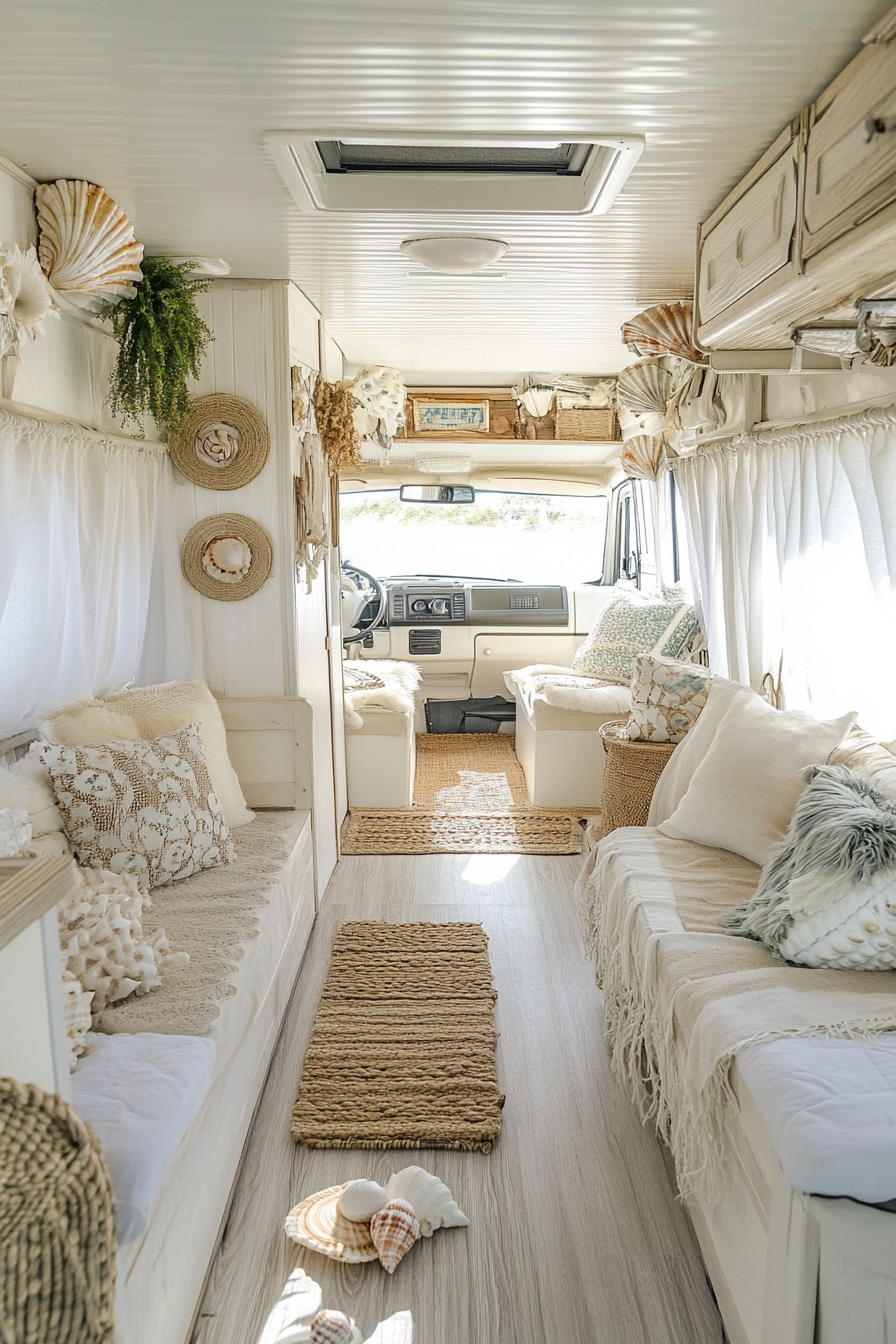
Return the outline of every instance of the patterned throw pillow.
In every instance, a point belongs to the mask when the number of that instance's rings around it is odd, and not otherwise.
[[[632,676],[634,659],[640,654],[649,653],[668,658],[681,658],[698,642],[701,632],[694,608],[677,595],[648,598],[635,589],[623,589],[604,609],[592,630],[575,654],[571,669],[617,683],[628,684]]]
[[[628,722],[628,738],[636,740],[679,743],[695,723],[705,705],[713,678],[707,670],[697,665],[660,658],[646,654],[636,658],[632,686],[632,708]]]
[[[196,724],[151,742],[141,739],[108,742],[98,747],[65,747],[44,742],[37,751],[51,776],[68,838],[79,862],[86,866],[132,873],[143,885],[154,887],[221,863],[234,862],[235,854],[218,800],[212,789]]]

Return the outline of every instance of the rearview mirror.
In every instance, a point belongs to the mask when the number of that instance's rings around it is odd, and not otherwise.
[[[400,499],[404,502],[444,504],[471,504],[476,501],[474,487],[462,485],[403,485],[400,489]]]

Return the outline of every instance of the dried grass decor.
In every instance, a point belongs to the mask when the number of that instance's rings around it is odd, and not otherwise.
[[[353,418],[356,403],[350,382],[330,383],[319,377],[314,390],[313,401],[318,430],[323,448],[327,456],[330,475],[335,476],[343,471],[360,467],[361,463],[360,442]]]

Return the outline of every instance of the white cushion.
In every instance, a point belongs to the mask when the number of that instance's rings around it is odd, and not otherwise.
[[[32,838],[64,830],[63,821],[47,771],[34,754],[30,754],[17,761],[5,770],[0,770],[0,809],[25,809],[32,829]]]
[[[170,683],[122,691],[97,700],[86,700],[66,706],[51,713],[42,729],[51,740],[64,746],[99,746],[107,742],[140,738],[150,740],[166,736],[191,724],[197,724],[208,771],[227,826],[232,828],[249,823],[255,815],[247,807],[237,776],[229,760],[225,729],[219,706],[208,687],[201,681]]]
[[[734,695],[709,748],[672,816],[658,827],[665,835],[731,851],[764,866],[774,845],[784,839],[804,784],[801,772],[810,764],[823,763],[852,727],[856,716],[853,712],[833,721],[821,722],[800,711],[778,711],[745,687]],[[706,710],[684,742],[690,741],[705,716]]]
[[[747,689],[731,681],[716,676],[710,687],[705,706],[693,726],[671,755],[655,787],[648,819],[648,826],[657,827],[672,816],[686,792],[697,767],[701,764],[713,741],[717,729],[738,691]]]

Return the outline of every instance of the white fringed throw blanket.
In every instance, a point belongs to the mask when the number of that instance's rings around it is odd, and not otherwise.
[[[345,725],[348,730],[363,728],[363,710],[372,708],[390,710],[410,716],[414,714],[416,689],[421,679],[420,668],[414,663],[388,660],[367,659],[347,662],[343,666],[344,682]],[[354,674],[357,669],[359,685],[355,685]],[[370,684],[374,679],[380,683],[375,686]]]
[[[666,838],[653,829],[624,828],[607,836],[589,857],[575,892],[589,958],[595,961],[603,992],[612,1063],[642,1112],[669,1141],[682,1195],[708,1206],[723,1195],[729,1128],[739,1107],[731,1083],[731,1070],[739,1054],[750,1045],[792,1036],[865,1039],[879,1032],[896,1030],[896,973],[801,969],[780,963],[762,944],[717,932],[720,915],[756,890],[760,869],[734,854]]]
[[[568,668],[551,665],[532,665],[505,674],[505,683],[512,694],[518,689],[530,712],[535,697],[554,707],[587,713],[627,715],[631,708],[631,692],[629,686],[610,682],[582,673],[577,673]]]

